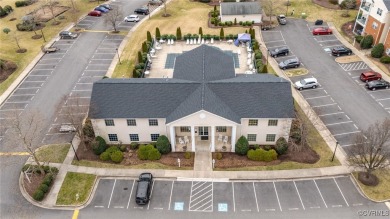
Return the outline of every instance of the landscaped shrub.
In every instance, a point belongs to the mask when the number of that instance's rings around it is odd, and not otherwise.
[[[117,146],[111,146],[109,147],[104,151],[106,152],[110,154],[110,155],[115,152],[120,150],[119,149]]]
[[[224,39],[224,30],[222,27],[220,30],[220,38],[223,39]]]
[[[372,45],[374,40],[372,35],[368,35],[364,37],[363,38],[360,43],[360,47],[363,49],[367,49],[371,48]]]
[[[186,159],[190,159],[192,155],[191,156],[191,152],[185,152],[184,155],[185,160]]]
[[[278,155],[282,155],[286,153],[288,148],[288,144],[285,138],[284,137],[280,137],[276,142],[275,149],[278,154]]]
[[[148,156],[148,160],[154,161],[155,160],[159,160],[161,157],[161,153],[155,148],[153,148],[149,150]]]
[[[38,189],[45,193],[47,193],[49,188],[46,184],[41,184]]]
[[[213,36],[214,38],[214,40],[220,40],[220,37],[215,35]]]
[[[383,56],[384,50],[384,45],[381,43],[380,43],[376,45],[372,48],[371,52],[371,56],[375,58],[381,58]]]
[[[221,160],[223,157],[222,153],[219,152],[215,154],[215,158],[218,160]]]
[[[255,59],[262,59],[262,53],[261,52],[257,52],[256,54],[255,52]]]
[[[168,39],[168,34],[165,34],[161,36],[161,39],[166,40]]]
[[[356,42],[360,43],[363,38],[363,36],[359,35],[355,36],[355,38]]]
[[[338,0],[329,0],[329,4],[330,3],[335,5],[338,4]]]
[[[122,162],[123,158],[124,158],[123,153],[122,151],[118,150],[114,151],[113,151],[110,156],[111,160],[115,163],[119,163]]]
[[[33,199],[37,201],[42,201],[44,197],[44,193],[45,194],[42,190],[39,189],[35,191],[33,195]]]
[[[134,150],[138,149],[139,143],[137,142],[132,142],[130,145],[130,149]]]
[[[53,178],[52,177],[48,177],[48,175],[46,175],[42,183],[48,185],[46,186],[50,186],[53,180]]]
[[[193,34],[192,37],[192,39],[196,39],[196,41],[199,37],[199,35],[197,34]]]
[[[243,23],[243,21],[239,21],[239,25],[242,25]]]
[[[269,145],[265,145],[264,148],[264,150],[268,151],[271,150],[271,146]]]
[[[356,0],[345,0],[341,2],[340,7],[343,9],[355,9],[356,7]]]
[[[7,13],[0,5],[0,17],[6,16],[7,14]]]
[[[154,149],[153,145],[149,145],[151,144],[147,145],[140,145],[138,151],[137,150],[137,155],[140,160],[147,160],[149,155],[149,151],[153,149]]]
[[[263,68],[262,66],[261,72],[258,73],[268,73],[268,70],[267,65],[263,65]]]
[[[252,24],[252,22],[250,21],[246,21],[246,25],[249,26],[253,25]]]
[[[110,153],[106,151],[102,153],[101,152],[100,157],[99,155],[100,160],[106,161],[110,160]]]
[[[237,19],[235,17],[234,21],[234,25],[237,25]]]
[[[278,159],[277,158],[277,154],[276,151],[272,149],[268,151],[265,150],[260,148],[261,149],[252,150],[254,149],[249,150],[247,154],[248,159],[258,161],[265,161],[267,162]]]
[[[177,40],[181,40],[182,39],[182,35],[180,27],[178,27],[176,32],[176,36]]]
[[[92,143],[92,147],[93,151],[96,155],[100,155],[102,153],[107,149],[107,145],[105,141],[101,136],[97,136],[93,142]]]
[[[127,146],[125,145],[120,145],[119,147],[120,151],[125,152],[126,152]]]
[[[22,31],[33,31],[35,26],[35,24],[33,23],[20,23],[16,24],[16,26],[17,30]]]
[[[254,150],[255,148],[255,150],[260,148],[261,147],[257,144],[256,143],[253,147]]]
[[[169,140],[165,135],[161,135],[157,140],[156,145],[157,150],[162,154],[166,154],[170,152],[171,150],[171,148]]]
[[[248,151],[249,147],[249,145],[248,141],[245,136],[241,136],[238,140],[236,144],[235,145],[235,152],[240,155],[246,155]]]
[[[15,7],[20,7],[27,6],[31,4],[31,1],[27,0],[25,1],[16,1],[15,3]]]
[[[388,56],[383,56],[380,58],[380,62],[387,64],[389,64],[390,62],[390,57]]]
[[[157,26],[155,32],[156,36],[156,39],[159,40],[160,40],[161,36],[160,31],[158,27]]]

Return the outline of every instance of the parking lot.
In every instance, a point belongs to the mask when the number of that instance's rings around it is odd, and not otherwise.
[[[89,106],[93,83],[101,79],[106,73],[115,55],[117,55],[115,47],[117,49],[125,36],[120,35],[106,35],[95,51],[78,80],[73,87],[67,99],[63,104],[57,115],[51,125],[48,132],[42,142],[47,144],[57,142],[60,137],[63,141],[67,142],[71,140],[72,134],[70,133],[63,133],[59,132],[61,124],[68,123],[69,119],[63,111],[64,107],[76,107],[81,110],[79,113],[87,114]]]
[[[153,180],[151,200],[147,205],[140,206],[135,203],[135,197],[137,182],[135,179],[122,179],[124,178],[111,179],[103,178],[99,180],[95,193],[87,208],[138,211],[176,211],[199,212],[271,212],[294,211],[304,211],[320,209],[345,208],[356,206],[360,206],[369,205],[371,202],[362,197],[356,189],[349,176],[327,178],[298,180],[278,181],[209,181],[161,180],[163,179]]]
[[[368,66],[362,61],[342,64],[335,61],[335,57],[330,54],[333,47],[344,45],[333,35],[317,35],[313,36],[311,32],[315,27],[313,23],[307,22],[305,27],[304,24],[288,24],[285,26],[278,27],[271,31],[263,31],[262,35],[267,48],[270,50],[284,46],[290,47],[290,54],[287,56],[281,56],[275,59],[278,63],[289,58],[299,58],[302,64],[301,67],[309,70],[309,74],[299,76],[291,77],[292,82],[298,81],[304,78],[311,77],[316,77],[320,86],[315,89],[307,89],[300,92],[330,131],[333,136],[344,149],[348,153],[355,140],[355,136],[365,127],[361,127],[356,123],[351,115],[352,111],[343,109],[342,103],[338,102],[340,95],[344,95],[348,96],[354,90],[363,90],[367,97],[373,98],[383,109],[390,113],[390,90],[369,91],[364,87],[365,83],[360,81],[359,77],[361,73],[370,70]],[[317,48],[309,47],[314,50],[318,48],[318,54],[315,50],[311,54],[318,59],[301,57],[302,55],[296,55],[297,53],[307,55],[299,45],[293,45],[288,41],[295,37],[304,38],[308,45],[311,43]],[[334,90],[333,82],[329,83],[329,77],[341,84],[345,90],[341,93]],[[287,25],[299,25],[303,33],[291,33],[292,29]],[[356,93],[356,97],[350,96],[351,100],[356,100],[360,97]],[[291,36],[291,34],[295,34],[300,36]],[[343,82],[344,78],[349,81]]]

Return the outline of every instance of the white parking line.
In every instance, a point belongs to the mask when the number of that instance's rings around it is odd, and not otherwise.
[[[344,200],[347,205],[348,207],[349,205],[347,201],[340,188],[336,180],[334,179],[336,178],[333,178],[335,183],[336,183],[337,186]]]
[[[281,212],[282,210],[280,202],[277,191],[274,180],[273,182],[274,188],[276,195],[277,199],[280,209]]]
[[[330,103],[332,104],[327,104],[315,106],[312,106],[312,108],[324,107],[327,106],[335,105],[338,103]]]
[[[337,208],[342,207],[342,205],[332,205],[332,207]]]
[[[344,115],[346,116],[349,121],[351,119],[347,116],[349,115]]]
[[[317,189],[320,195],[322,200],[323,200],[325,207],[328,208],[328,207],[321,193],[321,191],[320,191],[318,186],[315,180],[312,181],[314,182]]]
[[[362,131],[352,131],[354,132],[349,132],[337,134],[332,135],[334,136],[338,136],[350,134],[356,133],[360,133]]]
[[[172,194],[173,190],[174,181],[172,181],[172,185],[171,190],[170,197],[168,210],[170,210],[171,202],[172,198]]]
[[[384,98],[380,99],[376,99],[376,101],[378,101],[389,100],[390,98]]]
[[[357,130],[358,128],[355,123],[354,126]]]
[[[104,206],[93,206],[96,208],[104,208]]]
[[[311,91],[320,90],[324,88],[316,88],[315,90],[312,89],[308,89],[300,91],[302,93],[303,92],[307,92]]]
[[[134,186],[135,182],[133,179],[133,183],[129,198],[127,205],[127,209],[128,209],[131,199]]]
[[[303,208],[305,211],[305,208],[302,200],[298,189],[296,185],[295,181],[293,181],[295,187],[298,195]]]
[[[328,126],[337,125],[341,124],[350,123],[354,121],[346,121],[344,122],[335,123],[327,124],[324,125]]]
[[[345,147],[354,146],[356,144],[348,144],[344,145],[340,145],[341,147]]]
[[[234,182],[232,182],[232,186],[233,194],[232,192],[233,198],[233,205],[234,213],[236,211],[235,208],[235,203],[234,190]]]
[[[259,210],[257,198],[256,190],[254,185],[254,181],[253,184],[253,185],[255,197],[257,210],[259,213]]]
[[[325,42],[338,41],[338,39],[334,39],[332,40],[328,40],[316,41],[320,43]],[[326,35],[325,34],[325,36],[326,36]]]
[[[288,46],[284,44],[282,45],[277,46],[267,47],[268,49],[273,48],[277,48],[284,47]]]
[[[329,95],[324,95],[326,96],[321,96],[308,98],[304,98],[307,100],[314,99],[322,98],[329,97]]]
[[[267,43],[280,42],[286,42],[283,40],[277,40],[275,41],[269,41],[265,43]]]
[[[111,201],[112,197],[116,182],[116,178],[114,181],[114,183],[110,197],[108,205],[107,209],[108,208],[110,208]]]
[[[333,115],[338,114],[342,114],[345,112],[335,112],[337,113],[332,113],[326,114],[318,115],[319,117]]]

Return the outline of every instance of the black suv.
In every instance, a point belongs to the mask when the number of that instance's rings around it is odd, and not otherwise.
[[[134,13],[146,15],[149,14],[149,9],[145,7],[140,7],[142,8],[138,8],[134,10]]]
[[[60,38],[63,39],[73,39],[77,37],[78,35],[78,34],[70,32],[71,31],[63,31],[59,33]]]
[[[296,58],[292,58],[294,59],[290,59],[280,62],[279,64],[279,68],[283,69],[284,70],[288,68],[296,68],[300,66],[300,61]]]
[[[332,49],[332,55],[336,56],[345,55],[350,55],[352,54],[352,50],[344,46],[339,46]]]
[[[273,57],[277,57],[281,55],[285,55],[285,56],[289,54],[289,49],[286,47],[279,47],[281,48],[277,48],[273,50],[270,50],[270,55]]]
[[[137,187],[135,200],[138,205],[144,205],[148,203],[150,199],[151,189],[151,188],[153,181],[153,177],[151,173],[142,173],[139,177],[138,183]]]

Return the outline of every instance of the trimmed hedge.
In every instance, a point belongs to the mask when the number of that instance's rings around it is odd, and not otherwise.
[[[34,192],[33,197],[33,199],[37,201],[42,201],[45,195],[45,194],[42,190],[38,189]]]
[[[137,142],[132,142],[130,145],[130,149],[134,150],[138,149],[139,143]]]
[[[33,3],[33,2],[29,0],[24,0],[26,1],[16,1],[15,3],[15,7],[22,7],[27,6]]]
[[[273,149],[267,151],[263,149],[260,148],[255,150],[252,149],[248,151],[247,155],[248,159],[256,161],[264,161],[269,162],[277,159],[277,154],[275,150]]]
[[[383,44],[381,43],[380,43],[376,45],[372,48],[371,52],[371,56],[375,58],[381,58],[383,56],[384,50],[385,49]]]
[[[123,158],[124,158],[123,153],[122,151],[118,150],[113,152],[112,153],[110,156],[111,160],[115,163],[119,163],[122,162]]]
[[[166,154],[170,152],[171,152],[171,148],[169,140],[165,135],[161,135],[157,140],[156,145],[157,150],[162,154]]]
[[[191,152],[188,152],[188,151],[184,153],[184,158],[186,159],[190,159],[192,155],[191,156]]]
[[[103,154],[100,154],[99,158],[101,159],[99,160],[106,161],[110,160],[110,153],[109,153],[106,151],[102,153]]]
[[[153,145],[149,144],[150,145],[140,145],[139,150],[138,148],[137,154],[138,158],[142,160],[158,160],[161,158],[161,154]]]
[[[280,137],[276,142],[275,149],[279,156],[280,155],[281,155],[286,153],[288,148],[288,144],[285,138],[284,137]]]
[[[249,145],[248,141],[245,136],[241,136],[238,140],[236,144],[235,145],[235,153],[239,154],[240,155],[246,155],[249,149]]]
[[[96,155],[100,155],[102,153],[107,149],[107,145],[105,141],[101,136],[98,136],[94,139],[96,140],[92,142],[92,147],[93,151]]]
[[[380,61],[381,63],[390,64],[390,57],[388,56],[382,56],[380,59]]]
[[[154,148],[152,149],[150,149],[148,155],[148,160],[154,161],[155,160],[159,160],[161,158],[161,154],[158,149]]]
[[[363,38],[360,43],[360,47],[363,49],[367,49],[371,48],[372,44],[373,44],[374,40],[372,35],[368,35],[364,37]]]
[[[49,190],[49,189],[52,184],[54,180],[54,176],[56,176],[52,173],[47,173],[42,182],[35,192],[34,193],[32,197],[33,199],[37,201],[41,201],[44,199],[45,195]],[[23,168],[25,168],[24,166]]]

